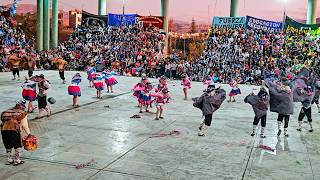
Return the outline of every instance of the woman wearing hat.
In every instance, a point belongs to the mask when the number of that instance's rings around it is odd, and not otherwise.
[[[7,158],[6,165],[10,165],[12,164],[15,166],[19,165],[24,163],[25,162],[20,159],[21,157],[22,151],[21,130],[20,125],[25,132],[28,136],[29,137],[31,135],[27,119],[27,113],[25,110],[26,106],[26,102],[24,101],[19,101],[14,107],[3,112],[2,111],[1,118],[1,126],[0,124],[1,130],[2,140],[4,145],[6,149],[6,154]],[[12,149],[15,149],[15,158],[12,158]]]
[[[195,101],[193,105],[198,108],[201,109],[202,113],[205,118],[201,124],[200,124],[198,136],[205,136],[205,134],[208,128],[211,124],[212,118],[213,113],[218,110],[223,102],[226,98],[226,94],[225,90],[219,88],[217,89],[213,86],[208,86],[207,90],[201,97],[192,99]]]
[[[255,136],[256,132],[256,128],[259,123],[260,119],[261,121],[261,132],[260,136],[261,138],[265,138],[264,132],[266,125],[267,114],[269,101],[269,97],[267,91],[263,88],[261,88],[257,96],[253,92],[247,96],[244,100],[245,103],[249,103],[252,107],[255,114],[254,120],[253,123],[253,131],[251,134],[251,136]]]

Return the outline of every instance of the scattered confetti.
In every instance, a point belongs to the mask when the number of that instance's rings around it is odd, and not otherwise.
[[[75,165],[76,170],[77,169],[81,169],[87,167],[93,166],[93,165],[97,164],[96,160],[94,159],[92,159],[92,160],[86,163],[83,163]]]
[[[149,137],[152,138],[162,137],[171,136],[179,136],[181,133],[180,132],[176,130],[173,130],[169,133],[159,133],[153,134]]]
[[[258,148],[263,149],[269,151],[274,152],[274,149],[268,146],[263,145],[259,145]]]

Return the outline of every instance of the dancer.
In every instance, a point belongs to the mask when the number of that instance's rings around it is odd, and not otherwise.
[[[67,83],[66,82],[65,79],[64,70],[65,72],[65,67],[67,63],[68,62],[61,58],[57,58],[53,60],[53,63],[57,65],[56,66],[59,72],[59,75],[61,79],[63,84]]]
[[[37,97],[38,101],[38,105],[39,111],[38,118],[40,118],[43,111],[46,111],[48,118],[51,114],[51,110],[47,102],[47,96],[48,90],[50,87],[50,82],[46,79],[45,78],[43,74],[41,74],[37,77],[38,87],[38,93]]]
[[[188,89],[191,89],[191,82],[187,74],[185,74],[183,79],[181,83],[181,84],[183,87],[184,96],[184,100],[187,100],[188,96]]]
[[[155,97],[156,106],[157,110],[156,112],[156,116],[155,120],[163,119],[163,118],[162,114],[163,116],[164,105],[167,103],[169,103],[170,96],[169,95],[169,91],[166,89],[162,89],[161,92],[157,92],[156,94],[153,94],[150,96]]]
[[[13,79],[11,80],[16,80],[16,74],[18,78],[18,80],[20,80],[20,76],[19,71],[21,59],[18,55],[16,51],[14,51],[14,53],[10,56],[8,57],[8,61],[12,66]]]
[[[159,79],[159,83],[155,89],[155,92],[160,92],[165,89],[168,89],[167,84],[167,80],[165,76],[161,76]]]
[[[309,132],[313,132],[312,119],[312,109],[311,104],[314,97],[314,91],[311,86],[308,86],[309,83],[308,78],[304,77],[300,78],[296,78],[294,82],[293,93],[293,98],[294,102],[301,102],[302,106],[299,114],[298,121],[298,126],[297,131],[302,131],[302,125],[304,117],[307,116],[308,121],[310,126],[310,128]]]
[[[149,112],[148,107],[150,106],[151,102],[151,97],[150,92],[152,91],[153,87],[150,82],[147,82],[145,85],[145,86],[141,91],[140,95],[139,100],[140,113],[143,113],[142,108],[143,110],[143,106],[145,107],[145,111],[148,112]]]
[[[80,73],[76,73],[73,77],[71,83],[68,88],[68,94],[73,96],[73,107],[76,108],[79,106],[78,103],[78,97],[82,96],[81,95],[81,90],[79,85],[81,82],[81,77]]]
[[[96,72],[96,68],[92,66],[88,66],[86,70],[87,72],[88,77],[87,78],[89,82],[89,87],[94,87],[93,83],[93,79],[94,77],[93,76]]]
[[[93,78],[94,87],[96,88],[97,92],[97,97],[98,99],[102,99],[102,96],[101,95],[105,85],[104,84],[104,79],[102,75],[98,73],[93,74],[94,77]]]
[[[145,77],[142,77],[141,81],[139,83],[135,84],[134,88],[133,89],[134,92],[133,95],[134,96],[137,98],[138,102],[138,107],[140,107],[140,103],[139,98],[140,100],[141,91],[144,90],[145,86],[145,85],[148,81],[149,80]]]
[[[287,128],[288,128],[290,116],[291,115],[293,114],[293,95],[291,90],[289,86],[284,84],[280,82],[276,83],[272,82],[273,81],[266,80],[265,83],[266,87],[269,89],[270,97],[270,111],[278,113],[278,120],[277,118],[278,126],[278,131],[277,135],[280,136],[282,131],[281,128],[283,120],[284,120],[284,134],[287,138],[289,136]]]
[[[113,71],[109,72],[111,71],[105,70],[103,73],[105,80],[105,82],[107,86],[107,90],[108,94],[109,92],[113,93],[113,86],[117,84],[118,82],[115,78],[114,76],[117,74]]]
[[[198,108],[201,109],[202,113],[205,118],[199,127],[199,131],[198,136],[205,136],[205,134],[207,130],[211,125],[212,117],[213,113],[219,109],[223,102],[226,98],[226,94],[225,90],[221,89],[220,87],[216,89],[216,88],[212,86],[208,86],[207,90],[201,97],[193,99],[194,103],[193,106]]]
[[[251,134],[251,136],[255,136],[256,132],[257,124],[258,126],[260,119],[261,121],[261,132],[260,136],[261,138],[265,138],[264,131],[266,126],[267,114],[269,102],[269,97],[267,91],[262,87],[259,92],[258,95],[255,95],[252,90],[251,94],[248,95],[244,100],[245,103],[249,103],[252,107],[255,114],[254,120],[253,123],[253,131]]]
[[[205,92],[206,90],[209,86],[214,87],[215,87],[215,84],[214,77],[211,73],[205,80],[203,83],[204,83],[205,87]]]
[[[232,89],[231,90],[229,94],[229,98],[228,102],[236,102],[236,101],[235,97],[239,94],[241,94],[241,91],[239,87],[238,88],[238,84],[236,80],[232,80],[229,84]]]
[[[7,159],[5,164],[8,165],[14,164],[12,165],[16,166],[22,164],[24,164],[24,162],[21,158],[22,153],[23,149],[22,148],[21,135],[21,131],[20,124],[25,133],[29,136],[27,137],[31,136],[31,133],[28,125],[27,114],[25,110],[26,106],[25,107],[26,102],[24,101],[20,101],[14,107],[3,112],[2,111],[1,118],[1,130],[2,140],[4,145],[6,149],[6,155]],[[15,149],[15,157],[13,160],[12,155],[12,149]]]
[[[36,87],[36,82],[32,81],[35,79],[33,78],[31,78],[25,77],[25,81],[21,87],[23,88],[22,95],[23,98],[27,101],[28,101],[28,106],[27,111],[28,113],[32,113],[36,108],[33,104],[33,100],[34,102],[37,98]]]

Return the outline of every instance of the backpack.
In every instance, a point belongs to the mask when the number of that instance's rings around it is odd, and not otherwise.
[[[25,111],[18,109],[11,109],[7,110],[3,112],[2,111],[1,117],[1,121],[4,122],[12,120],[18,120],[18,121],[24,118],[26,114]]]

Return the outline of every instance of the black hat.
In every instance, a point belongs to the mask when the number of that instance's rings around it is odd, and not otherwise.
[[[219,89],[220,88],[215,88],[215,85],[209,85],[206,91],[208,93],[210,93],[215,90]]]
[[[268,95],[268,93],[264,87],[262,87],[259,92],[258,95],[260,98],[264,97]]]

